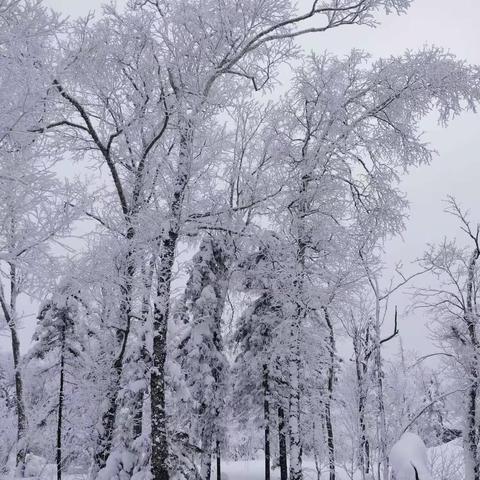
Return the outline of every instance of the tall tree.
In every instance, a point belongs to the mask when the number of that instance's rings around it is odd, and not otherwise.
[[[0,147],[2,206],[1,220],[3,227],[1,246],[4,279],[0,291],[2,313],[10,332],[15,375],[17,426],[17,462],[19,473],[23,474],[26,450],[25,437],[27,422],[25,410],[18,330],[19,316],[17,310],[17,297],[27,289],[27,284],[35,275],[35,256],[64,224],[58,225],[59,210],[52,209],[48,206],[55,180],[42,166],[42,145],[34,145],[35,139],[28,135],[28,129],[36,127],[43,111],[46,85],[43,71],[36,67],[46,59],[59,26],[57,16],[48,12],[39,1],[21,2],[14,0],[3,0],[0,5],[0,91]]]
[[[30,358],[42,359],[46,357],[57,357],[50,366],[49,373],[53,367],[58,373],[57,417],[56,436],[56,462],[57,480],[61,480],[64,467],[64,455],[62,442],[64,434],[63,430],[65,399],[65,384],[67,372],[67,366],[71,368],[78,367],[78,360],[81,354],[82,342],[76,331],[76,327],[79,323],[78,316],[78,305],[79,301],[78,294],[69,283],[64,283],[50,299],[42,305],[38,318],[39,322],[34,338],[35,344],[29,354]]]
[[[0,194],[2,201],[0,220],[4,228],[0,237],[2,256],[2,265],[3,279],[0,286],[0,303],[3,315],[10,332],[15,373],[18,431],[18,450],[17,463],[21,466],[24,462],[27,446],[25,442],[26,422],[20,349],[18,329],[21,318],[17,308],[18,299],[21,294],[30,295],[38,291],[50,269],[51,255],[48,247],[54,239],[68,233],[71,223],[78,213],[68,205],[73,198],[44,166],[40,150],[30,147],[20,147],[4,140],[3,145],[4,149],[0,152]]]
[[[448,364],[450,368],[459,369],[461,373],[457,378],[461,379],[458,386],[463,393],[464,413],[463,444],[465,464],[465,478],[469,480],[478,480],[480,476],[480,460],[478,454],[479,443],[478,426],[478,404],[479,380],[478,357],[479,353],[478,336],[478,315],[477,311],[478,289],[478,258],[480,257],[479,238],[480,227],[471,223],[466,212],[464,212],[453,198],[448,199],[448,210],[457,220],[468,241],[468,247],[461,247],[454,241],[446,240],[437,247],[431,247],[420,261],[440,282],[440,288],[430,287],[419,289],[417,293],[417,306],[429,309],[436,317],[436,334],[446,353],[456,360],[455,366]]]
[[[183,298],[180,313],[180,320],[184,325],[174,357],[180,366],[191,400],[187,402],[185,416],[189,415],[189,411],[193,413],[190,428],[194,444],[197,439],[202,451],[200,472],[202,480],[210,480],[212,468],[211,464],[213,455],[217,448],[223,441],[224,401],[226,394],[226,377],[228,370],[228,362],[225,356],[222,329],[222,316],[227,292],[229,259],[227,253],[229,249],[222,237],[206,236],[201,242],[199,249],[193,259],[193,263]]]
[[[164,136],[168,136],[167,129],[171,112],[164,86],[164,73],[159,61],[159,53],[151,39],[151,19],[146,12],[129,10],[122,17],[114,9],[107,9],[104,17],[98,22],[78,22],[72,26],[72,34],[63,46],[57,61],[59,65],[49,91],[53,107],[43,122],[42,132],[55,131],[58,143],[74,154],[88,149],[96,153],[89,159],[110,177],[111,187],[107,191],[87,214],[109,233],[114,235],[123,249],[123,260],[119,266],[115,282],[120,292],[117,316],[117,348],[111,360],[112,377],[102,421],[95,458],[96,470],[105,467],[112,449],[122,379],[136,296],[140,293],[134,290],[139,265],[142,259],[144,249],[148,249],[148,236],[154,239],[158,232],[145,226],[149,223],[145,212],[151,203],[162,164],[158,159],[168,157],[169,139],[159,146]],[[95,65],[92,65],[91,50],[95,50]]]

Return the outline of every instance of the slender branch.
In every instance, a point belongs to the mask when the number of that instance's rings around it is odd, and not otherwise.
[[[39,128],[29,130],[29,132],[34,133],[44,133],[48,130],[61,126],[69,126],[75,128],[80,129],[84,131],[89,132],[88,128],[82,125],[72,122],[66,120],[62,120],[62,121],[55,122]]]
[[[85,122],[86,128],[93,141],[102,154],[111,173],[120,202],[123,214],[127,217],[129,216],[129,211],[128,204],[119,175],[113,160],[111,157],[109,147],[104,145],[98,135],[86,111],[78,101],[66,92],[62,85],[61,85],[57,79],[54,79],[53,84],[59,94],[75,108]]]
[[[421,357],[414,363],[410,366],[407,368],[410,369],[416,367],[418,364],[427,359],[431,357],[438,356],[446,356],[451,358],[455,358],[455,356],[451,354],[449,354],[445,352],[437,352],[431,354],[425,355]]]
[[[457,389],[453,391],[443,394],[439,396],[432,401],[419,411],[419,413],[413,417],[413,418],[402,431],[402,434],[406,432],[422,415],[438,401],[456,393],[465,392],[469,388],[471,387],[464,387],[466,388]]]

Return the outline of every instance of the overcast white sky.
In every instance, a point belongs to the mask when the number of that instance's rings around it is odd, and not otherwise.
[[[451,237],[458,234],[458,227],[443,211],[443,201],[447,194],[454,195],[463,206],[470,209],[472,220],[480,220],[479,194],[480,176],[479,154],[480,150],[480,115],[464,114],[445,129],[440,128],[432,118],[424,123],[426,139],[433,144],[439,154],[432,165],[415,170],[402,182],[411,204],[410,217],[403,240],[399,239],[388,244],[388,260],[391,264],[402,259],[408,271],[408,262],[420,255],[428,242],[438,242],[445,236]],[[433,44],[444,48],[469,62],[480,64],[480,0],[415,0],[408,14],[403,16],[379,16],[381,23],[376,29],[352,26],[303,38],[300,43],[308,50],[329,51],[341,55],[353,48],[363,49],[376,57],[402,53],[407,49],[416,49]],[[426,353],[433,349],[424,325],[424,320],[419,314],[408,316],[400,314],[401,335],[407,346]],[[86,14],[90,11],[101,11],[102,0],[45,0],[46,4],[58,11],[73,17]],[[29,343],[32,329],[26,327],[21,338],[24,345]],[[395,299],[402,309],[408,302],[404,295]],[[309,0],[301,0],[298,5],[309,5]]]

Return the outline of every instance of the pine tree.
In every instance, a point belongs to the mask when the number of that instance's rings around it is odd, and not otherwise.
[[[203,480],[210,480],[212,455],[223,440],[222,413],[224,408],[225,390],[225,376],[228,369],[228,362],[225,355],[222,334],[222,317],[227,290],[227,280],[229,259],[226,249],[226,242],[221,238],[207,236],[202,240],[199,250],[194,256],[189,278],[177,317],[184,326],[174,356],[181,369],[182,375],[190,398],[186,401],[185,408],[192,411],[191,422],[193,441],[199,441],[201,446],[201,476]]]
[[[286,260],[285,256],[289,251],[275,232],[265,231],[257,237],[256,251],[252,254],[244,253],[245,258],[240,264],[241,288],[249,294],[257,297],[241,316],[237,323],[233,339],[237,353],[233,367],[233,401],[232,408],[239,423],[263,429],[264,444],[265,478],[270,478],[273,451],[277,453],[281,476],[281,480],[287,480],[287,436],[288,428],[285,415],[289,412],[288,395],[288,373],[287,368],[289,327],[285,310],[285,288],[283,275],[279,275],[276,266]],[[278,446],[273,442],[272,427],[278,428]]]
[[[272,400],[275,396],[274,358],[273,354],[275,331],[282,319],[281,306],[274,298],[271,292],[263,293],[241,317],[235,333],[234,340],[240,350],[235,360],[233,368],[234,384],[234,401],[233,410],[240,421],[251,420],[251,416],[257,417],[257,423],[263,424],[264,430],[265,480],[270,479],[271,459],[271,424]]]
[[[55,369],[58,375],[57,414],[56,439],[56,460],[57,480],[61,480],[64,466],[63,449],[62,443],[65,401],[65,381],[68,366],[78,368],[78,360],[81,355],[81,342],[77,335],[78,311],[78,298],[71,285],[65,283],[41,306],[38,318],[38,326],[33,339],[36,343],[29,354],[29,358],[43,359],[47,358],[51,361],[50,370]]]

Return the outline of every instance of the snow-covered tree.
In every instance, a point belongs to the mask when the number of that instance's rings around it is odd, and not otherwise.
[[[53,256],[50,248],[54,240],[68,233],[71,223],[77,216],[76,210],[70,206],[70,202],[79,196],[71,193],[45,167],[41,150],[31,146],[21,146],[5,139],[0,148],[0,194],[2,205],[0,212],[0,221],[3,226],[0,238],[2,280],[0,288],[0,303],[4,320],[11,337],[13,358],[16,380],[19,452],[18,463],[22,465],[26,446],[21,444],[26,430],[26,422],[23,392],[22,371],[18,333],[18,328],[22,320],[22,315],[17,306],[19,295],[33,295],[49,283],[42,284],[54,271],[51,264]]]
[[[209,480],[211,473],[211,460],[214,453],[218,455],[220,446],[224,441],[224,415],[226,392],[226,377],[229,367],[225,354],[222,330],[222,318],[228,285],[228,273],[230,260],[228,254],[229,247],[224,237],[214,236],[206,236],[201,242],[199,249],[193,258],[190,274],[181,303],[178,321],[183,324],[174,357],[175,361],[179,364],[189,397],[185,400],[185,419],[189,418],[189,428],[192,444],[198,444],[202,451],[200,473],[202,480]]]
[[[39,322],[34,337],[35,343],[28,356],[33,359],[51,359],[46,370],[50,375],[54,370],[58,376],[58,392],[55,403],[57,408],[56,417],[56,460],[57,480],[61,480],[65,464],[64,452],[63,451],[65,394],[65,383],[68,372],[72,375],[72,369],[78,369],[82,346],[82,342],[77,332],[80,323],[78,317],[78,293],[67,281],[57,288],[52,297],[41,306],[38,318]]]
[[[334,261],[336,242],[347,241],[344,255],[358,265],[358,257],[348,254],[349,244],[360,253],[366,276],[374,289],[378,301],[382,295],[375,286],[375,280],[365,260],[367,249],[370,262],[376,248],[385,236],[401,232],[405,204],[396,184],[401,170],[430,161],[432,151],[419,139],[418,120],[432,109],[437,109],[443,122],[460,112],[463,104],[472,107],[477,98],[473,88],[476,72],[437,48],[376,61],[370,68],[364,67],[366,55],[355,50],[344,60],[326,56],[309,58],[297,72],[293,89],[286,97],[283,125],[279,127],[293,174],[286,196],[283,216],[278,221],[286,227],[296,248],[292,252],[295,267],[291,272],[290,300],[293,305],[290,366],[290,425],[291,473],[293,480],[302,477],[299,417],[300,334],[302,319],[307,318],[309,309],[325,306],[325,291],[317,290],[317,299],[310,294],[311,285],[330,283],[328,261]],[[379,326],[380,305],[377,301],[375,334],[377,345],[380,341]],[[385,447],[383,458],[388,454]]]
[[[422,265],[429,269],[436,280],[436,285],[419,289],[417,293],[417,306],[429,309],[435,317],[435,333],[446,355],[445,364],[455,377],[454,384],[458,392],[462,392],[464,425],[463,426],[463,444],[465,463],[465,478],[469,480],[478,480],[480,476],[480,462],[478,454],[479,443],[478,428],[478,398],[479,382],[478,359],[479,352],[478,339],[478,315],[477,311],[478,289],[478,260],[480,256],[479,241],[479,227],[470,221],[467,213],[462,210],[453,198],[448,199],[448,211],[456,217],[468,242],[465,248],[456,242],[446,240],[438,246],[431,246],[421,260]],[[455,362],[449,362],[450,357]]]

